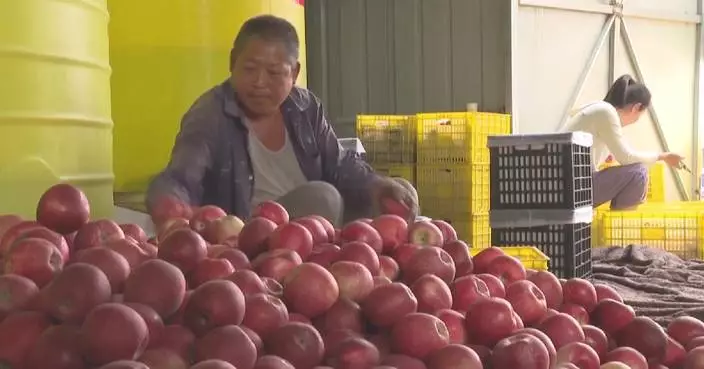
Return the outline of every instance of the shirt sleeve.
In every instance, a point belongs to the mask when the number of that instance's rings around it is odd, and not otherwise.
[[[643,152],[635,150],[629,145],[623,134],[623,130],[621,124],[620,119],[617,113],[611,109],[604,109],[599,111],[596,118],[599,120],[596,132],[599,139],[603,141],[618,163],[623,165],[627,165],[636,163],[640,163],[650,165],[658,161],[659,154],[655,152]]]

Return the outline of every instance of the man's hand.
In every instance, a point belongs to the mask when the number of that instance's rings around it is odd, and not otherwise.
[[[414,222],[419,211],[418,196],[414,188],[407,180],[400,178],[380,177],[375,183],[372,190],[372,199],[376,214],[395,214],[405,219],[409,222]]]
[[[671,152],[667,152],[659,155],[658,159],[663,161],[671,167],[678,168],[680,168],[684,159],[684,157],[676,153]]]
[[[179,199],[175,196],[170,195],[166,195],[157,199],[153,205],[150,213],[153,223],[158,226],[169,219],[178,218],[183,218],[190,220],[193,210],[190,206]]]

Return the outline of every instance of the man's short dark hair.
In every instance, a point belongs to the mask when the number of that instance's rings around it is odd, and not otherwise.
[[[231,62],[233,62],[251,38],[259,38],[268,42],[280,42],[285,46],[293,63],[297,62],[299,58],[299,40],[297,32],[295,28],[290,22],[285,19],[271,15],[260,15],[249,19],[243,24],[236,37],[233,45],[232,58]]]

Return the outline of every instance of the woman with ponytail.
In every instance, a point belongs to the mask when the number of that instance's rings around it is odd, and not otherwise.
[[[634,150],[627,142],[623,134],[623,128],[638,121],[651,102],[651,93],[645,85],[636,81],[630,75],[623,75],[614,82],[603,101],[592,103],[583,107],[571,117],[564,130],[571,132],[581,131],[593,134],[592,161],[595,168],[604,161],[610,152],[620,165],[595,172],[593,176],[593,202],[594,208],[611,200],[611,209],[622,210],[636,208],[644,199],[647,191],[648,167],[657,161],[661,160],[674,167],[680,167],[683,157],[675,153],[642,152]]]

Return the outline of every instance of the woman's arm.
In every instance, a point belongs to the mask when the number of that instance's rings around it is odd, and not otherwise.
[[[598,138],[602,140],[613,155],[617,162],[623,165],[633,164],[635,163],[652,164],[661,159],[660,154],[656,152],[643,152],[635,150],[630,146],[623,135],[620,119],[615,110],[609,109],[604,109],[594,117],[600,120],[596,130]]]

